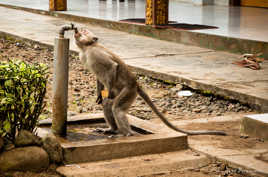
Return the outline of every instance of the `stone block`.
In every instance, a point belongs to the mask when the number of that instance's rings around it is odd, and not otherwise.
[[[36,172],[41,171],[47,169],[49,165],[49,159],[48,155],[42,148],[34,146],[30,146],[28,147],[16,148],[9,151],[4,151],[4,152],[0,154],[0,171],[38,171]]]

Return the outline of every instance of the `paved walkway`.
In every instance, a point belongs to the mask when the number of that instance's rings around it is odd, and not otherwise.
[[[76,23],[77,25],[86,26],[96,34],[100,38],[100,42],[123,58],[125,62],[137,70],[146,74],[169,80],[178,81],[199,89],[208,90],[230,98],[234,98],[246,103],[249,103],[258,107],[265,111],[268,111],[268,60],[264,61],[262,69],[257,71],[239,67],[231,63],[234,61],[240,60],[238,55],[218,51],[159,40],[146,37],[129,34],[124,32],[116,31],[100,27]],[[54,17],[35,14],[23,11],[0,7],[0,31],[23,37],[32,40],[52,45],[59,29],[61,25],[70,24],[70,21],[66,21],[62,19]],[[78,50],[72,43],[71,50]],[[71,38],[72,33],[67,33],[67,36]]]
[[[189,4],[182,3],[172,0],[169,3],[169,20],[176,21],[183,23],[207,25],[219,27],[217,29],[195,30],[195,32],[207,34],[212,34],[222,36],[246,39],[268,42],[268,37],[267,33],[268,25],[267,21],[268,15],[268,10],[263,8],[243,7],[212,6],[196,6]],[[123,2],[119,2],[119,0],[106,0],[102,1],[98,0],[67,0],[68,7],[68,11],[64,12],[59,12],[61,13],[94,18],[116,21],[129,18],[145,18],[145,0],[126,0]],[[49,6],[49,0],[6,0],[1,0],[0,4],[6,4],[23,7],[45,10],[48,10]]]

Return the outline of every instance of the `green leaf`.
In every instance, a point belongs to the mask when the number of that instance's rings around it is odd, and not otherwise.
[[[23,71],[21,72],[25,71],[26,67],[26,64],[23,62],[20,63],[20,69],[19,67],[20,71]]]
[[[3,129],[7,132],[9,132],[11,128],[11,125],[9,121],[8,123],[7,119],[5,122],[4,120],[4,124]]]
[[[5,80],[5,85],[6,87],[10,87],[13,86],[13,81],[11,80],[7,80],[6,82]]]

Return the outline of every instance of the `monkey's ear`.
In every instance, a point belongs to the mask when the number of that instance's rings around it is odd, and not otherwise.
[[[97,37],[93,37],[92,41],[94,42],[98,41],[98,38]]]

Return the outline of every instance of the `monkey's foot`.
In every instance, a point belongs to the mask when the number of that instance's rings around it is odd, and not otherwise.
[[[96,128],[94,131],[94,132],[106,134],[118,134],[118,131],[110,128],[106,129],[102,128]]]
[[[125,136],[127,137],[134,136],[136,133],[130,130],[130,131],[122,133],[124,137]]]
[[[114,135],[116,134],[110,135],[109,134],[108,138],[113,139],[121,137],[127,137],[134,136],[134,133],[130,133],[126,134],[118,134]]]

